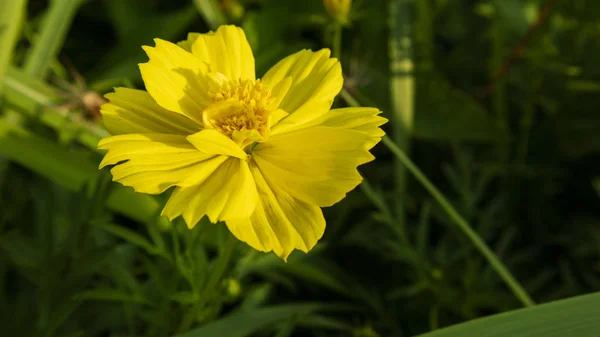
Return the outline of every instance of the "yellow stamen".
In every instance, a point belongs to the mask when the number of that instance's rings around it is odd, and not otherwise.
[[[271,97],[271,92],[258,80],[254,81],[245,79],[241,79],[224,83],[217,91],[211,93],[214,102],[204,111],[203,116],[205,127],[213,127],[234,140],[244,146],[250,142],[259,141],[263,138],[267,137],[269,130],[269,118],[270,114],[274,109],[275,98]]]

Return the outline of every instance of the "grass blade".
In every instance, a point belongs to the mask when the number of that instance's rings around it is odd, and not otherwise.
[[[600,336],[600,297],[600,292],[539,305],[532,308],[526,308],[471,321],[424,334],[417,337],[452,337],[456,336],[467,337],[563,337],[567,336],[588,337],[595,337]]]
[[[24,15],[26,7],[26,0],[13,0],[11,1],[4,1],[0,2],[0,92],[2,92],[2,79],[11,61],[13,49],[19,35],[19,31]]]
[[[39,35],[35,40],[27,56],[24,67],[25,72],[30,75],[43,78],[61,49],[76,12],[83,1],[81,0],[55,0],[50,2],[50,6],[47,16],[42,24]]]

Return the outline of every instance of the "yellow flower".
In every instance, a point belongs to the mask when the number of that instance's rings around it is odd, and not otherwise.
[[[115,165],[111,170],[114,180],[141,193],[158,194],[175,187],[162,213],[171,220],[181,215],[191,229],[205,214],[213,224],[222,220],[236,237],[258,250],[273,251],[284,260],[295,248],[308,252],[322,236],[326,224],[320,207],[332,206],[362,181],[356,167],[375,158],[368,152],[384,135],[379,126],[386,121],[375,108],[358,108],[330,109],[334,98],[341,90],[343,82],[340,64],[326,48],[317,52],[303,50],[281,60],[260,79],[256,79],[253,53],[242,30],[234,26],[222,26],[217,31],[206,34],[190,33],[187,40],[174,44],[157,38],[155,47],[143,47],[149,58],[140,68],[147,91],[119,88],[106,96],[110,102],[101,107],[105,127],[113,136],[102,139],[97,147],[108,151],[99,167]]]

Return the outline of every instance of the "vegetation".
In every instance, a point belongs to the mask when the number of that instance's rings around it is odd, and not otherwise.
[[[1,0],[0,5],[0,324],[3,336],[180,336],[191,337],[297,336],[418,336],[551,336],[596,337],[600,335],[600,278],[600,117],[598,111],[600,92],[600,2],[593,0],[354,0],[348,16],[320,0],[88,0]],[[139,194],[112,181],[107,169],[97,170],[102,154],[95,146],[106,134],[99,113],[104,94],[119,86],[143,88],[137,64],[147,60],[141,46],[151,44],[154,37],[172,41],[184,40],[188,32],[205,32],[227,23],[242,26],[252,46],[259,76],[278,60],[302,48],[331,48],[341,61],[346,86],[334,104],[338,107],[361,105],[378,107],[391,122],[383,126],[388,135],[373,151],[377,159],[359,169],[366,180],[339,203],[324,210],[328,225],[323,240],[308,254],[294,252],[286,263],[273,254],[263,254],[232,238],[225,226],[204,220],[190,231],[180,218],[171,223],[159,215],[170,191],[156,197]]]

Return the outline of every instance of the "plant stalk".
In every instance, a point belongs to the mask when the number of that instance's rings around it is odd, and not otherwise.
[[[390,2],[389,20],[390,32],[389,41],[389,57],[390,77],[389,81],[393,130],[393,137],[398,147],[404,152],[410,152],[410,134],[413,126],[414,108],[413,44],[412,33],[412,23],[410,15],[413,0],[394,0]],[[395,164],[395,209],[400,232],[405,232],[405,214],[407,182],[405,168],[400,161],[396,159]]]
[[[428,191],[440,205],[452,220],[467,237],[486,259],[498,274],[506,283],[516,297],[527,307],[532,306],[535,304],[523,287],[514,277],[503,263],[471,227],[467,222],[455,209],[439,190],[435,186],[394,142],[388,136],[384,136],[382,140],[384,144],[388,147],[396,157],[414,176]]]

